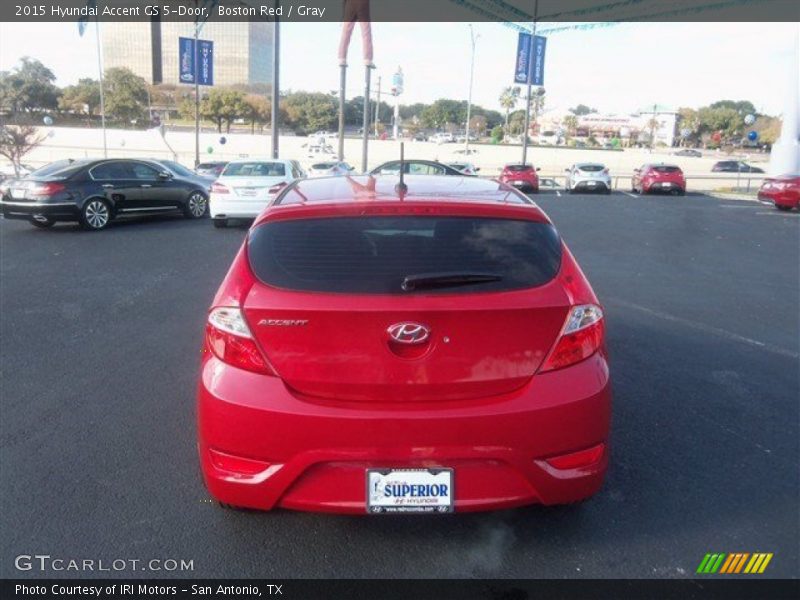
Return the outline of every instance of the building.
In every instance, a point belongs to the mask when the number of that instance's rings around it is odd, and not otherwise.
[[[179,84],[178,37],[194,37],[194,24],[190,22],[152,22],[104,22],[101,27],[104,68],[126,67],[152,84]],[[209,21],[204,25],[199,38],[214,41],[214,85],[242,85],[265,84],[271,82],[272,72],[272,54],[273,22],[229,22]]]
[[[596,138],[601,144],[617,138],[625,145],[639,143],[649,144],[652,130],[657,145],[673,146],[675,139],[677,112],[673,109],[659,105],[655,105],[629,114],[613,114],[593,113],[577,117],[577,128],[572,137],[579,139]],[[542,114],[538,120],[536,133],[541,137],[564,138],[564,119],[573,114],[566,110],[553,109]]]

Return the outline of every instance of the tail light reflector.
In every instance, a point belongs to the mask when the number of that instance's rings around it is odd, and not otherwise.
[[[206,340],[208,348],[215,356],[227,364],[253,372],[269,375],[275,375],[257,345],[244,318],[240,309],[235,307],[216,307],[209,314],[206,330]]]
[[[572,365],[588,358],[592,355],[602,346],[604,337],[604,325],[602,308],[593,304],[574,306],[567,319],[559,338],[550,354],[541,367],[541,372],[559,369]]]
[[[211,187],[211,193],[220,194],[227,194],[231,192],[226,186],[221,184],[217,182],[214,182]]]
[[[545,459],[548,464],[556,469],[563,470],[574,469],[589,466],[596,463],[602,458],[605,448],[605,444],[601,443],[593,447],[569,454],[561,455]]]

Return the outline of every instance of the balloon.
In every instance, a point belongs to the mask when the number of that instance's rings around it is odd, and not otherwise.
[[[744,121],[746,125],[751,125],[755,122],[756,118],[753,114],[749,114],[745,116]]]
[[[213,154],[214,150],[215,149],[211,146],[208,146],[207,149],[207,153],[209,154]]]
[[[748,139],[753,142],[757,140],[758,138],[758,132],[754,131],[750,131],[747,135]]]
[[[44,125],[51,126],[53,123],[53,118],[50,116],[48,115],[43,118]]]
[[[220,136],[219,142],[221,145],[225,145],[227,141],[226,137],[222,136],[221,138]]]

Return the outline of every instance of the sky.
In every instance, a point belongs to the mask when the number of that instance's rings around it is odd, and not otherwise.
[[[675,107],[700,107],[720,99],[749,100],[764,114],[781,114],[790,53],[797,52],[797,23],[625,23],[592,29],[560,32],[549,35],[545,68],[546,109],[566,109],[581,103],[609,113],[627,113],[655,103]],[[373,87],[380,75],[385,90],[399,65],[405,74],[405,90],[400,103],[431,102],[439,98],[467,99],[469,91],[470,27],[467,23],[373,23],[376,70],[373,74]],[[75,22],[24,24],[0,23],[0,71],[12,68],[23,55],[38,58],[55,72],[58,85],[72,84],[82,77],[97,77],[97,66],[93,32],[80,39]],[[340,23],[282,23],[282,89],[331,92],[338,89],[337,49]],[[498,98],[503,88],[513,84],[514,55],[517,43],[517,31],[498,23],[479,22],[471,25],[477,36],[474,69],[473,102],[486,108],[500,110]],[[364,74],[361,64],[360,33],[356,31],[351,42],[347,97],[363,96]]]

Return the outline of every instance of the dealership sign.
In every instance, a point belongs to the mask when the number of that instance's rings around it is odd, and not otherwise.
[[[547,38],[542,36],[535,36],[525,33],[519,33],[518,46],[516,54],[515,73],[514,83],[528,84],[540,86],[544,85],[544,64]],[[533,49],[530,48],[533,41]]]
[[[179,37],[179,78],[181,83],[194,84],[196,80],[199,85],[213,86],[213,42],[208,40],[196,40],[198,46],[195,50],[195,40],[191,38]]]

